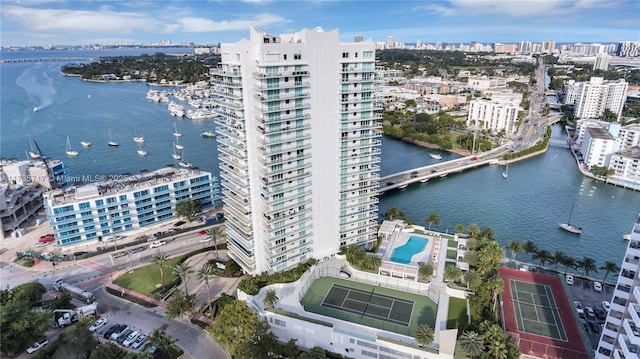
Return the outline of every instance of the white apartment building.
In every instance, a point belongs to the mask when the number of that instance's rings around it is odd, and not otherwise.
[[[580,95],[582,90],[582,83],[576,83],[575,80],[564,81],[562,91],[564,99],[564,104],[569,105],[575,105],[576,101]]]
[[[640,278],[638,274],[640,270],[640,226],[640,214],[634,222],[630,235],[631,236],[621,267],[617,282],[610,302],[611,306],[605,322],[595,355],[595,359],[602,359],[613,358],[617,359],[626,358],[638,358],[638,353],[640,346],[640,312]]]
[[[487,129],[495,133],[505,130],[507,134],[513,134],[516,130],[516,124],[518,117],[519,105],[521,98],[521,94],[513,94],[504,93],[492,95],[491,100],[481,99],[469,101],[468,116],[466,124],[469,127],[473,127],[481,129]]]
[[[640,124],[632,124],[620,128],[619,134],[620,140],[620,145],[622,149],[625,149],[640,146]]]
[[[584,139],[580,146],[580,150],[584,157],[583,161],[586,166],[590,168],[591,166],[608,167],[610,157],[615,151],[615,138],[606,129],[597,127],[588,127],[585,133]]]
[[[640,146],[636,146],[627,148],[613,154],[612,154],[609,165],[609,169],[613,169],[615,172],[613,175],[614,179],[620,179],[632,183],[636,185],[640,185]]]
[[[610,68],[609,67],[611,56],[606,53],[602,53],[598,55],[597,55],[594,63],[593,70],[601,70],[606,71]]]
[[[507,79],[503,78],[491,77],[482,76],[484,77],[468,77],[468,88],[474,91],[480,91],[492,88],[506,88],[507,84]]]
[[[218,109],[220,174],[230,255],[248,273],[274,272],[289,269],[310,258],[321,259],[332,256],[344,245],[369,243],[375,241],[378,212],[379,145],[374,100],[374,80],[375,46],[373,42],[341,43],[337,30],[326,32],[319,28],[274,36],[251,27],[249,39],[221,46],[221,68],[213,72],[219,91]]]
[[[588,83],[582,83],[580,94],[576,100],[574,113],[576,118],[585,119],[593,119],[601,117],[606,109],[616,114],[619,120],[626,98],[627,82],[623,80],[607,81],[600,77],[592,77]]]
[[[210,173],[194,169],[181,169],[166,167],[152,172],[147,172],[125,178],[119,178],[47,192],[44,196],[45,209],[58,246],[64,246],[88,243],[95,243],[112,238],[115,234],[145,227],[175,218],[175,204],[191,200],[198,200],[205,208],[214,205],[219,199],[217,181]]]

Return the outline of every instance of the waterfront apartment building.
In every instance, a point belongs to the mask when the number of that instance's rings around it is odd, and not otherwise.
[[[621,148],[625,149],[640,146],[640,124],[632,124],[621,127],[619,132],[619,136],[621,140]]]
[[[219,164],[229,250],[229,254],[248,273],[272,272],[290,269],[310,258],[322,259],[334,255],[342,245],[372,243],[376,238],[380,143],[374,103],[374,80],[375,44],[370,41],[340,43],[337,30],[326,32],[319,28],[275,36],[251,27],[249,38],[234,44],[222,44],[221,68],[215,71],[213,81],[219,88]]]
[[[158,170],[121,178],[114,178],[107,181],[99,182],[50,191],[44,197],[46,212],[58,246],[68,246],[93,241],[97,244],[103,240],[112,240],[115,234],[145,227],[175,218],[175,204],[191,200],[197,200],[205,207],[216,205],[219,200],[219,190],[216,178],[209,173],[195,169],[180,169],[167,167]]]
[[[620,179],[636,186],[640,186],[640,146],[631,147],[623,149],[611,155],[609,166],[609,169],[615,170],[612,176],[616,180]]]
[[[639,214],[632,226],[629,243],[623,260],[620,266],[620,270],[610,303],[611,307],[608,313],[595,354],[595,359],[602,359],[613,358],[617,359],[626,358],[637,358],[640,345],[640,311],[640,278],[638,274],[640,270],[640,216]]]
[[[598,127],[587,127],[584,138],[580,146],[580,151],[584,157],[582,162],[589,168],[593,166],[608,167],[610,157],[616,151],[616,140],[606,129]]]
[[[619,120],[622,110],[626,100],[627,82],[622,79],[614,81],[606,81],[600,77],[592,77],[589,82],[581,83],[580,93],[576,99],[574,114],[576,118],[583,119],[593,119],[600,118],[607,109],[617,115],[617,119]]]
[[[516,130],[516,123],[518,118],[519,104],[521,100],[521,94],[509,93],[501,93],[492,95],[491,100],[483,99],[479,99],[470,101],[468,111],[467,126],[480,129],[486,129],[498,134],[502,129],[508,134],[514,134]]]

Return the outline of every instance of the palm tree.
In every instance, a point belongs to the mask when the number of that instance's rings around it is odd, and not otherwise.
[[[197,279],[201,280],[205,280],[204,281],[207,287],[208,303],[207,302],[208,307],[212,303],[209,284],[209,280],[214,277],[214,266],[208,263],[206,263],[198,270],[197,275]]]
[[[566,258],[566,254],[564,252],[560,251],[555,251],[555,252],[552,258],[552,263],[556,264],[555,265],[555,269],[557,272],[558,266],[559,264],[563,263],[564,259]]]
[[[427,324],[421,324],[416,330],[415,334],[414,332],[414,337],[417,342],[422,346],[426,346],[430,344],[434,341],[434,330]]]
[[[476,291],[480,286],[482,284],[483,278],[481,274],[477,270],[473,269],[472,269],[467,272],[467,273],[464,278],[468,288],[472,291]]]
[[[469,232],[470,237],[475,237],[480,233],[480,229],[479,225],[475,223],[472,223],[467,226],[467,232]]]
[[[491,227],[484,227],[481,232],[480,235],[481,238],[484,238],[490,240],[494,240],[495,238],[495,233]]]
[[[188,276],[193,273],[193,270],[187,263],[183,262],[178,264],[173,268],[173,271],[174,275],[179,276],[182,280],[184,285],[185,295],[186,296],[188,296],[188,285],[187,287]]]
[[[419,267],[419,271],[418,272],[420,276],[424,278],[428,278],[432,276],[434,271],[434,269],[432,265],[428,263],[421,263]]]
[[[274,289],[268,289],[265,293],[264,299],[263,300],[263,304],[269,308],[273,308],[279,301],[279,299]]]
[[[495,276],[486,280],[486,284],[484,284],[489,288],[493,295],[494,311],[497,317],[498,314],[498,295],[504,291],[504,282],[499,276]]]
[[[522,249],[525,254],[536,253],[538,250],[536,243],[530,240],[528,240],[522,245]]]
[[[166,263],[168,258],[166,253],[161,251],[157,251],[157,252],[153,254],[151,258],[151,262],[158,265],[160,269],[161,278],[162,284],[162,288],[164,291],[165,283],[164,267]]]
[[[551,253],[547,250],[543,249],[534,253],[532,258],[535,260],[536,259],[540,261],[540,265],[543,267],[548,260],[552,257]]]
[[[397,207],[393,206],[384,214],[384,218],[388,220],[401,219],[405,219],[405,215],[403,211],[399,210]]]
[[[466,331],[459,337],[458,342],[463,351],[468,355],[473,358],[480,356],[484,352],[485,346],[483,338],[475,331]]]
[[[465,228],[464,225],[460,224],[456,224],[454,228],[454,229],[457,234],[461,234],[464,233]]]
[[[504,340],[495,339],[489,342],[487,346],[487,353],[489,353],[491,358],[496,359],[508,359],[508,349]]]
[[[564,267],[565,265],[565,274],[567,274],[569,268],[576,269],[578,265],[577,266],[577,262],[575,258],[570,256],[565,256],[562,261],[561,263]]]
[[[156,328],[149,337],[149,342],[158,348],[158,350],[165,353],[169,352],[174,345],[172,340],[170,336],[166,334],[162,329]]]
[[[216,254],[216,259],[218,259],[219,258],[218,253],[218,249],[217,238],[218,236],[223,234],[223,231],[221,227],[217,226],[215,227],[209,228],[206,232],[207,235],[211,236],[212,240],[213,241]]]
[[[382,263],[382,259],[378,255],[372,254],[368,254],[365,258],[368,264],[370,270],[377,271],[379,267],[380,267]]]
[[[508,243],[508,248],[511,253],[511,261],[514,261],[515,259],[516,253],[523,252],[522,245],[518,240],[513,240]]]
[[[439,225],[441,224],[441,219],[438,213],[434,212],[431,212],[429,216],[425,221],[429,223],[429,226],[428,228],[430,231],[432,224]]]
[[[607,276],[612,272],[617,273],[620,269],[620,268],[617,264],[617,263],[609,261],[605,261],[605,265],[599,268],[606,271],[605,272],[605,273],[603,281],[606,281]]]
[[[453,263],[448,263],[445,265],[444,274],[444,278],[446,279],[454,282],[460,279],[462,275],[462,271]]]
[[[596,261],[592,258],[586,256],[585,255],[581,261],[579,261],[580,265],[580,266],[583,270],[583,275],[589,276],[589,272],[597,272],[597,270]]]

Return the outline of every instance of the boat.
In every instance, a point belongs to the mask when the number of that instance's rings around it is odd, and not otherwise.
[[[144,137],[140,136],[139,135],[137,129],[135,129],[133,139],[135,143],[144,143]]]
[[[630,240],[631,238],[631,234],[626,234],[621,237],[625,240]]]
[[[138,155],[142,156],[146,156],[147,155],[147,151],[142,148],[142,143],[138,143],[137,150]]]
[[[177,126],[174,122],[174,130],[173,135],[176,137],[181,137],[182,135],[182,134],[178,132],[177,127]]]
[[[216,135],[213,131],[209,130],[207,130],[200,134],[204,137],[207,138],[215,138],[216,136]]]
[[[506,180],[508,177],[508,165],[507,163],[505,170],[502,174],[502,175]]]
[[[445,173],[439,176],[441,178],[445,178],[448,174],[449,173]]]
[[[562,229],[568,232],[576,234],[581,234],[582,230],[582,228],[571,224],[570,222],[575,203],[573,203],[571,209],[567,223],[560,223],[559,226]]]
[[[33,108],[33,112],[37,112],[39,109],[37,106]]]
[[[38,159],[41,157],[39,153],[34,149],[33,143],[29,135],[29,141],[30,151],[28,151],[28,154],[31,159]]]
[[[179,144],[178,142],[178,138],[176,138],[176,142],[174,144],[175,149],[182,150],[183,150],[184,146]]]
[[[439,160],[443,159],[441,158],[443,157],[439,154],[437,154],[429,153],[429,156],[434,159]]]
[[[408,185],[409,184],[404,184],[398,187],[399,189],[403,189],[407,187]]]
[[[425,178],[423,179],[422,179],[418,182],[422,183],[426,183],[429,179],[430,178]]]
[[[66,151],[66,155],[70,157],[74,157],[78,156],[79,152],[71,149],[70,141],[68,136],[67,135]]]
[[[184,159],[184,154],[182,151],[182,160],[178,163],[180,167],[188,168],[192,167],[192,164],[188,162]]]
[[[84,140],[80,142],[83,147],[89,147],[93,144],[89,141]]]
[[[112,137],[111,131],[109,128],[108,133],[109,131],[109,137],[108,146],[110,146],[114,147],[119,146],[119,143],[113,140]]]
[[[172,158],[175,160],[180,160],[181,158],[181,156],[176,153],[176,150],[175,143],[174,141],[173,147],[173,151]]]

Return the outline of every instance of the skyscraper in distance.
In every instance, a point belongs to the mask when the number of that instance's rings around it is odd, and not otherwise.
[[[379,134],[374,130],[377,126],[373,99],[374,81],[375,44],[370,41],[351,43],[339,43],[337,30],[326,32],[319,28],[275,36],[251,27],[250,37],[235,44],[221,44],[221,68],[214,71],[219,97],[219,131],[218,144],[221,184],[223,191],[229,254],[247,272],[252,274],[287,270],[311,258],[322,259],[334,255],[342,245],[372,243],[376,238],[379,166]]]
[[[361,35],[355,35],[354,38],[354,42],[362,42],[363,40],[363,36]]]

